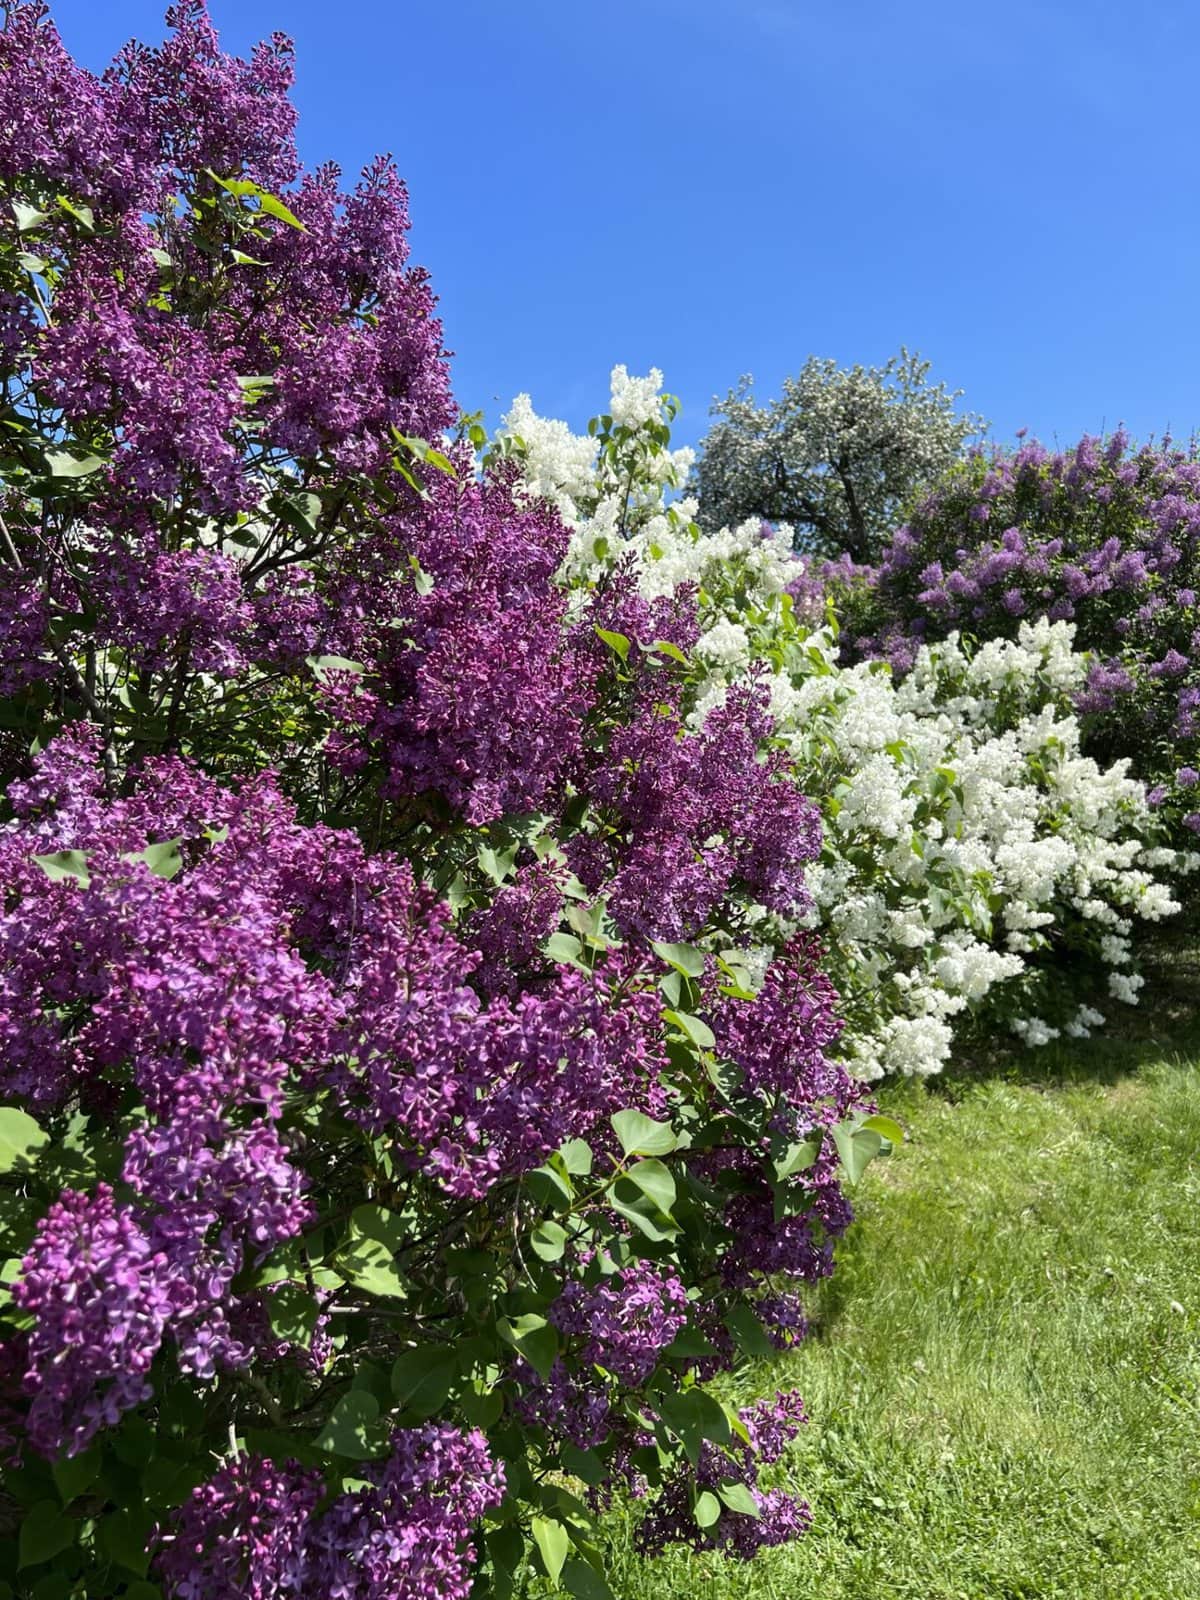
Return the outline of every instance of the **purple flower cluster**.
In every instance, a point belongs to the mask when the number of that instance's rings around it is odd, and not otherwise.
[[[33,1446],[49,1456],[64,1448],[71,1455],[84,1448],[99,1429],[117,1424],[122,1414],[152,1394],[147,1375],[173,1311],[164,1255],[158,1253],[128,1206],[116,1205],[111,1188],[102,1185],[91,1196],[67,1190],[45,1216],[13,1292],[15,1301],[36,1319],[29,1339],[27,1388],[33,1393],[26,1429]]]
[[[283,498],[300,489],[319,507],[345,474],[390,474],[396,434],[436,439],[455,417],[433,298],[424,272],[409,265],[407,192],[389,161],[375,161],[350,192],[341,192],[335,167],[302,175],[293,141],[291,46],[279,35],[244,60],[222,54],[201,0],[175,5],[167,16],[173,32],[159,48],[130,44],[99,79],[70,61],[41,0],[23,0],[0,29],[0,184],[35,216],[20,242],[46,264],[39,296],[0,295],[0,355],[10,393],[97,459],[97,471],[65,485],[61,516],[11,503],[6,514],[26,569],[4,572],[6,624],[0,634],[0,688],[45,677],[50,619],[88,617],[91,642],[117,644],[150,672],[180,653],[190,670],[229,675],[282,646],[279,606],[291,566],[312,556],[316,527],[298,538],[280,501],[262,505],[284,462]],[[334,570],[288,621],[292,664],[318,649],[339,650],[349,614],[334,622],[343,584]],[[214,183],[213,175],[249,189],[249,202]],[[370,528],[385,512],[376,502],[359,521]],[[77,494],[89,499],[81,541]]]
[[[661,1351],[667,1347],[687,1322],[687,1294],[676,1273],[647,1261],[638,1261],[589,1287],[575,1279],[567,1284],[550,1314],[561,1332],[581,1339],[580,1359],[605,1369],[622,1385],[634,1389],[646,1381],[656,1365]]]
[[[754,1001],[718,996],[713,1007],[713,1024],[721,1054],[742,1070],[745,1089],[772,1102],[780,1097],[793,1106],[803,1106],[813,1123],[839,1119],[844,1114],[851,1085],[844,1070],[831,1063],[825,1053],[841,1033],[837,992],[820,968],[821,949],[815,937],[801,933],[772,964]]]
[[[362,1487],[336,1495],[320,1513],[325,1487],[321,1475],[290,1462],[281,1467],[262,1457],[236,1457],[193,1493],[168,1528],[160,1529],[156,1568],[173,1600],[273,1600],[285,1596],[323,1595],[333,1600],[466,1600],[473,1578],[472,1528],[503,1496],[505,1479],[482,1434],[433,1423],[392,1435],[390,1455],[382,1467],[365,1469]]]
[[[569,862],[589,890],[605,889],[612,918],[624,932],[662,940],[693,937],[735,886],[770,909],[793,914],[807,904],[802,869],[820,851],[820,813],[800,792],[786,759],[777,751],[760,761],[757,753],[774,732],[763,688],[756,686],[733,690],[724,705],[711,713],[700,733],[686,734],[677,711],[659,695],[648,696],[628,723],[616,731],[586,777],[599,819],[596,830],[570,841]]]
[[[774,1400],[763,1400],[739,1413],[751,1440],[728,1448],[705,1442],[694,1473],[681,1473],[667,1482],[640,1523],[637,1534],[638,1547],[647,1554],[657,1554],[670,1545],[683,1543],[697,1550],[715,1550],[740,1559],[750,1559],[761,1549],[793,1541],[806,1531],[812,1520],[808,1503],[782,1489],[764,1489],[758,1485],[759,1468],[776,1464],[808,1419],[799,1394],[779,1392]],[[715,1494],[732,1483],[747,1487],[758,1509],[758,1517],[722,1508],[720,1518],[708,1528],[698,1527],[693,1510],[694,1496],[703,1493]]]
[[[305,173],[295,150],[290,45],[277,36],[243,60],[221,53],[201,0],[179,0],[162,46],[129,45],[100,77],[70,61],[40,0],[14,0],[0,29],[0,199],[13,274],[0,285],[0,345],[14,464],[0,507],[0,694],[8,704],[0,824],[0,1100],[35,1116],[45,1136],[3,1221],[21,1268],[0,1319],[0,1451],[7,1460],[76,1455],[107,1429],[153,1452],[140,1480],[159,1523],[155,1576],[172,1600],[464,1600],[474,1579],[473,1529],[510,1488],[516,1517],[546,1505],[566,1440],[597,1452],[601,1498],[624,1475],[659,1485],[679,1454],[666,1403],[735,1361],[733,1305],[757,1307],[768,1333],[786,1346],[804,1327],[793,1286],[828,1269],[832,1238],[848,1219],[831,1147],[784,1184],[771,1179],[780,1144],[819,1136],[857,1104],[858,1091],[827,1061],[837,1002],[805,940],[782,953],[753,1004],[666,966],[659,938],[724,949],[763,909],[788,918],[807,907],[803,872],[820,850],[819,821],[776,737],[761,677],[691,726],[697,595],[645,602],[628,566],[575,593],[560,578],[571,539],[557,512],[525,495],[509,466],[445,438],[456,417],[429,282],[408,260],[408,196],[390,161],[374,162],[348,190],[332,166]],[[106,1518],[123,1513],[106,1474],[50,1582],[114,1587]],[[705,1483],[753,1485],[800,1419],[786,1406],[744,1418],[753,1446],[704,1455]],[[801,1503],[755,1486],[764,1518],[727,1518],[708,1543],[740,1551],[803,1531]],[[668,1167],[619,1161],[621,1111],[667,1124]],[[232,1435],[251,1442],[171,1512]],[[1154,682],[1184,684],[1186,663],[1163,651]],[[724,1072],[740,1115],[711,1089]]]
[[[406,544],[427,578],[420,587],[379,578],[392,592],[388,625],[368,646],[379,667],[370,687],[352,693],[345,706],[347,728],[337,750],[351,770],[363,764],[364,745],[375,748],[382,760],[384,793],[393,796],[437,795],[476,825],[504,814],[551,807],[582,743],[583,717],[592,706],[591,669],[570,645],[565,625],[566,597],[552,582],[567,546],[567,532],[555,514],[543,507],[521,507],[504,480],[478,484],[463,477],[433,485],[418,529],[409,518],[395,532],[394,546],[381,536],[378,555],[394,573]],[[354,598],[359,609],[379,615],[378,593]],[[356,588],[364,581],[362,567],[350,581]]]
[[[151,764],[128,799],[105,801],[91,737],[81,734],[52,744],[10,796],[22,820],[0,838],[0,862],[15,893],[0,921],[0,1041],[5,1046],[2,1092],[51,1109],[75,1093],[96,1110],[117,1112],[133,1090],[146,1113],[126,1138],[123,1178],[139,1198],[138,1210],[73,1200],[74,1211],[46,1219],[27,1267],[27,1293],[39,1323],[31,1343],[31,1386],[56,1381],[54,1423],[37,1424],[40,1447],[79,1446],[94,1429],[146,1395],[144,1373],[168,1329],[181,1364],[200,1378],[250,1357],[234,1326],[246,1317],[231,1291],[239,1267],[302,1231],[310,1216],[306,1179],[281,1128],[287,1095],[299,1088],[336,1088],[349,1119],[396,1142],[450,1194],[481,1198],[499,1177],[527,1171],[570,1137],[607,1136],[607,1117],[629,1105],[664,1114],[660,1003],[650,979],[616,955],[593,974],[555,967],[535,991],[483,1000],[468,981],[481,958],[454,936],[449,909],[416,883],[408,866],[366,856],[354,835],[298,826],[293,809],[265,778],[232,795],[178,760]],[[128,1360],[129,1380],[87,1398],[134,1346],[104,1299],[104,1283],[69,1291],[91,1317],[77,1341],[67,1340],[53,1312],[77,1265],[95,1252],[62,1243],[65,1227],[104,1239],[103,1270],[139,1330],[145,1361]],[[136,859],[149,831],[178,833],[188,865],[169,880]],[[84,853],[90,884],[50,877],[32,858],[65,847]],[[137,1259],[137,1271],[118,1272],[116,1260]]]

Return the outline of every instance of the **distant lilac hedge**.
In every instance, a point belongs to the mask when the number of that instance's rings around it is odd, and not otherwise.
[[[1095,653],[1091,673],[1075,701],[1089,728],[1089,747],[1101,757],[1131,755],[1135,770],[1158,785],[1157,797],[1179,811],[1188,828],[1200,827],[1188,781],[1200,746],[1200,459],[1169,444],[1134,447],[1121,431],[1104,440],[1085,436],[1072,450],[1054,453],[1028,441],[1013,453],[973,454],[918,506],[895,535],[874,576],[834,583],[845,612],[844,644],[854,655],[885,655],[906,671],[919,645],[958,632],[978,638],[1015,638],[1021,620],[1042,617],[1074,623],[1077,647]]]

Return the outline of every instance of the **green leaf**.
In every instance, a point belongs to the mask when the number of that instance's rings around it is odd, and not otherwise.
[[[260,190],[258,196],[260,208],[264,213],[273,217],[300,231],[307,231],[305,224],[280,200],[276,196]]]
[[[277,1338],[305,1349],[310,1348],[321,1310],[316,1299],[299,1284],[285,1283],[264,1298],[271,1327]]]
[[[499,1319],[496,1330],[505,1341],[512,1344],[542,1378],[547,1378],[558,1353],[558,1333],[540,1314],[528,1313],[514,1319]]]
[[[664,1422],[679,1437],[690,1460],[695,1464],[702,1444],[708,1441],[723,1445],[729,1443],[731,1436],[729,1420],[719,1401],[697,1386],[678,1393],[660,1395],[655,1403]]]
[[[248,405],[253,405],[266,396],[275,383],[275,378],[270,375],[254,375],[252,376],[238,376],[237,382],[243,393],[243,398]]]
[[[595,631],[598,637],[616,653],[622,662],[626,661],[629,655],[630,643],[628,637],[621,633],[604,629],[596,625]]]
[[[379,1417],[379,1405],[374,1395],[365,1390],[351,1389],[335,1406],[316,1441],[317,1447],[323,1451],[347,1456],[354,1459],[365,1459],[373,1454],[375,1445],[371,1426]]]
[[[879,1114],[872,1114],[864,1119],[863,1127],[877,1132],[884,1139],[894,1145],[902,1144],[904,1140],[904,1132],[900,1125],[890,1117]]]
[[[521,847],[519,843],[513,845],[502,851],[498,851],[487,845],[482,845],[477,849],[476,858],[481,869],[492,882],[498,885],[502,884],[513,872],[515,861]]]
[[[74,1544],[79,1526],[77,1522],[65,1516],[55,1501],[48,1499],[36,1503],[22,1520],[19,1536],[19,1569],[47,1561]]]
[[[831,1129],[847,1181],[851,1184],[857,1183],[870,1162],[881,1150],[883,1141],[881,1136],[876,1130],[843,1122]]]
[[[586,1175],[591,1172],[593,1164],[593,1154],[589,1145],[583,1139],[573,1139],[566,1142],[561,1148],[559,1152],[568,1173],[575,1175]]]
[[[718,1519],[721,1513],[721,1503],[717,1496],[709,1491],[704,1491],[698,1496],[693,1509],[694,1518],[699,1527],[704,1528],[712,1526]]]
[[[562,1572],[562,1585],[578,1600],[614,1600],[613,1592],[602,1574],[587,1561],[573,1556],[565,1565]]]
[[[401,1407],[422,1418],[432,1416],[445,1404],[459,1369],[458,1358],[454,1350],[445,1346],[423,1345],[400,1353],[394,1362],[391,1373],[392,1391]]]
[[[607,944],[600,936],[605,910],[602,901],[592,905],[575,904],[568,907],[566,912],[567,920],[578,935],[586,941],[595,941],[602,944]]]
[[[44,257],[23,251],[18,253],[17,260],[22,269],[33,275],[40,275],[45,272],[49,261]]]
[[[748,1356],[755,1358],[770,1358],[776,1355],[776,1351],[757,1316],[747,1305],[739,1304],[731,1308],[724,1316],[725,1325],[734,1336],[741,1350]]]
[[[303,491],[273,503],[273,507],[284,521],[301,534],[315,534],[323,507],[320,497],[311,491]],[[308,660],[310,666],[325,659],[319,657]]]
[[[318,657],[310,656],[306,658],[306,663],[320,681],[324,681],[332,673],[352,673],[360,676],[366,670],[362,664],[337,655],[327,655]]]
[[[673,1175],[663,1163],[655,1159],[646,1159],[638,1162],[626,1171],[625,1180],[632,1183],[668,1218],[676,1197],[676,1183]]]
[[[685,667],[690,667],[691,664],[682,650],[672,642],[664,640],[657,640],[648,647],[649,651],[660,653],[676,660]]]
[[[144,850],[125,855],[123,859],[131,863],[142,861],[154,875],[167,879],[173,878],[182,870],[183,862],[180,852],[181,839],[177,839],[150,844]]]
[[[671,1218],[665,1218],[630,1186],[623,1194],[619,1184],[609,1193],[609,1203],[613,1210],[628,1221],[647,1238],[656,1243],[674,1240],[681,1231],[678,1224]]]
[[[525,1181],[531,1195],[540,1206],[561,1210],[572,1206],[575,1199],[575,1191],[569,1175],[556,1169],[553,1164],[547,1164],[530,1172]]]
[[[705,967],[705,954],[695,947],[687,944],[676,944],[651,941],[652,949],[665,961],[679,972],[688,977],[697,978],[702,977]]]
[[[782,1158],[773,1164],[776,1180],[782,1181],[798,1172],[809,1169],[815,1162],[819,1154],[819,1144],[815,1141],[809,1140],[803,1142],[790,1144]]]
[[[594,1449],[586,1448],[567,1442],[562,1445],[559,1452],[559,1459],[564,1471],[591,1486],[597,1486],[604,1481],[608,1473],[608,1469],[600,1456]]]
[[[54,1479],[65,1506],[86,1490],[95,1480],[99,1474],[103,1459],[103,1451],[101,1445],[93,1445],[90,1449],[72,1457],[64,1457],[54,1463],[52,1469]]]
[[[715,1048],[715,1037],[710,1027],[701,1019],[686,1013],[669,1010],[663,1012],[664,1020],[676,1027],[699,1049],[704,1050]]]
[[[76,205],[65,196],[59,195],[56,202],[60,208],[74,218],[89,232],[94,231],[95,224],[93,210],[85,204]]]
[[[555,962],[580,966],[585,966],[581,959],[584,947],[581,941],[573,935],[560,931],[550,936],[542,948],[547,957]]]
[[[545,1570],[555,1588],[559,1586],[559,1579],[570,1545],[570,1536],[567,1527],[556,1519],[534,1516],[531,1521],[531,1533]]]
[[[378,1205],[364,1205],[356,1208],[352,1215],[347,1240],[338,1251],[334,1261],[336,1270],[358,1287],[373,1295],[402,1298],[408,1293],[408,1283],[395,1265],[394,1257],[407,1241],[410,1232],[402,1218]]]
[[[103,458],[92,454],[76,457],[65,451],[47,451],[44,457],[49,475],[53,478],[62,479],[75,479],[90,475],[105,465]]]
[[[105,1517],[97,1526],[97,1545],[109,1558],[140,1577],[144,1577],[148,1569],[150,1553],[149,1545],[151,1531],[156,1519],[153,1513],[139,1506],[132,1506]]]
[[[665,1350],[665,1355],[672,1359],[704,1359],[717,1355],[718,1351],[698,1329],[692,1326],[685,1326],[675,1336]]]
[[[626,1109],[612,1115],[610,1121],[620,1143],[624,1155],[660,1155],[669,1153],[677,1147],[677,1135],[666,1125],[655,1121],[637,1110]]]
[[[12,204],[12,209],[17,225],[18,232],[23,233],[31,230],[48,220],[48,214],[29,204],[16,199]]]
[[[49,1136],[29,1114],[17,1107],[0,1107],[0,1172],[7,1172],[33,1163],[37,1158],[35,1153],[48,1143]]]
[[[90,882],[86,854],[77,850],[61,850],[50,854],[36,855],[31,859],[53,880],[73,878],[86,888]]]
[[[718,1492],[721,1500],[731,1511],[757,1519],[761,1516],[760,1508],[745,1483],[730,1482],[719,1486]]]
[[[520,1529],[512,1524],[486,1532],[485,1539],[489,1557],[496,1570],[510,1576],[515,1573],[524,1558],[525,1544]]]
[[[552,1262],[562,1259],[569,1237],[565,1228],[554,1220],[548,1220],[541,1223],[533,1232],[530,1238],[531,1249],[544,1261]]]
[[[307,231],[304,224],[277,197],[262,189],[259,185],[248,179],[222,178],[210,169],[208,174],[218,185],[237,198],[251,197],[257,200],[261,211],[302,231]]]

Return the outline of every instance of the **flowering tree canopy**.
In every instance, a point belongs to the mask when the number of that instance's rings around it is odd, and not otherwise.
[[[880,367],[842,369],[831,359],[809,357],[797,377],[785,379],[782,395],[764,407],[755,402],[749,377],[711,408],[717,419],[704,440],[694,476],[701,525],[707,532],[735,526],[752,517],[791,524],[801,549],[834,557],[846,554],[859,563],[874,558],[888,538],[902,508],[921,490],[929,487],[960,457],[966,440],[983,429],[982,419],[954,409],[960,394],[928,381],[929,363],[903,349]]]

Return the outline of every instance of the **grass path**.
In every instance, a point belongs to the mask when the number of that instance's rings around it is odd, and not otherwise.
[[[815,1336],[783,1362],[748,1375],[749,1391],[799,1386],[814,1422],[787,1462],[787,1483],[809,1496],[816,1516],[811,1535],[742,1567],[684,1553],[642,1563],[631,1550],[628,1525],[615,1515],[609,1528],[619,1600],[1152,1600],[1200,1600],[1200,1039],[1194,1033],[1183,1053],[1109,1042],[1043,1059],[1038,1083],[986,1079],[891,1088],[880,1100],[909,1130],[909,1141],[890,1161],[875,1164],[858,1190],[859,1221],[844,1244],[838,1273],[817,1299]]]

